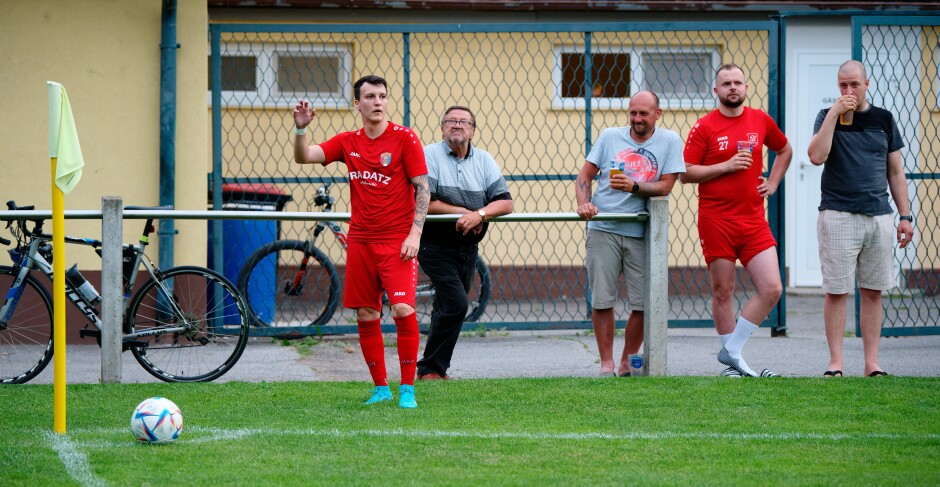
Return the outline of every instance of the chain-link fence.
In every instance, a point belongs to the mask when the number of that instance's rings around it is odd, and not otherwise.
[[[940,221],[940,193],[937,168],[940,157],[940,79],[938,68],[940,64],[940,17],[861,17],[853,21],[853,58],[861,60],[868,69],[871,82],[868,95],[873,104],[887,109],[894,115],[905,144],[902,152],[912,213],[916,216],[914,239],[906,249],[896,249],[895,271],[898,277],[898,285],[885,299],[884,335],[896,336],[940,333],[940,277],[936,268],[940,262],[940,234],[937,229]]]
[[[285,208],[292,211],[321,211],[316,204],[317,188],[330,182],[336,211],[350,211],[345,167],[338,163],[320,168],[293,164],[291,108],[298,99],[307,98],[318,111],[307,138],[315,143],[362,125],[353,107],[352,82],[366,74],[382,75],[389,83],[389,119],[412,127],[425,145],[441,140],[440,117],[446,106],[466,105],[475,111],[478,126],[473,143],[491,152],[503,168],[518,212],[574,212],[574,181],[593,140],[607,127],[628,125],[627,104],[632,93],[648,89],[659,93],[664,114],[658,126],[677,131],[684,139],[696,120],[717,107],[712,91],[715,69],[730,61],[743,67],[749,84],[748,105],[776,115],[779,66],[776,22],[730,22],[726,23],[468,25],[211,25],[210,90],[213,101],[213,188],[222,194],[214,205],[251,204],[256,197],[266,200],[291,197]],[[544,326],[589,327],[584,250],[584,224],[579,222],[537,222],[493,225],[481,248],[490,284],[487,304],[476,320],[492,327]],[[711,326],[707,273],[698,243],[696,186],[677,184],[671,196],[670,252],[670,326]],[[215,249],[224,249],[226,272],[231,276],[260,244],[256,228],[228,228]],[[271,223],[261,239],[307,240],[315,225],[296,222]],[[342,274],[344,259],[343,237],[327,229],[317,237],[316,246]],[[315,323],[310,309],[298,307],[272,321]],[[320,325],[354,324],[352,312],[339,309]],[[774,232],[782,220],[775,196],[768,205]],[[293,268],[281,256],[268,273]],[[767,320],[774,326],[784,326],[783,316],[777,311]],[[739,307],[750,286],[746,276],[740,284]],[[322,295],[331,283],[320,284]]]

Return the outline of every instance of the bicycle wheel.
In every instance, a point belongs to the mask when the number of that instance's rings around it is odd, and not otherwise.
[[[129,347],[134,356],[144,369],[159,379],[169,382],[211,381],[225,374],[239,359],[247,343],[249,330],[247,314],[244,303],[233,284],[220,274],[201,267],[183,266],[169,269],[159,274],[157,280],[150,279],[136,293],[128,308],[125,332],[137,334],[132,340],[147,342],[147,346]]]
[[[470,290],[468,294],[469,306],[465,322],[477,322],[483,316],[491,294],[491,282],[488,267],[478,254],[475,266],[476,274],[473,279]],[[421,269],[419,273],[416,294],[416,312],[418,316],[419,323],[430,323],[430,319],[433,308],[433,301],[435,293],[434,288],[429,279]]]
[[[238,287],[247,304],[249,316],[254,326],[319,326],[328,323],[339,305],[340,279],[334,264],[324,253],[314,246],[308,247],[307,242],[298,240],[279,240],[263,246],[251,254],[239,273]],[[306,258],[306,266],[300,269]]]
[[[27,275],[22,288],[22,292],[7,320],[0,319],[0,384],[16,384],[28,382],[42,371],[53,357],[53,308],[50,293],[31,275]],[[0,296],[6,296],[6,301],[10,299],[10,290],[16,278],[13,267],[0,266]]]
[[[465,319],[466,322],[478,322],[484,313],[491,295],[491,282],[489,270],[482,258],[478,255],[476,263],[476,275],[470,290],[469,299],[470,304],[467,317]]]

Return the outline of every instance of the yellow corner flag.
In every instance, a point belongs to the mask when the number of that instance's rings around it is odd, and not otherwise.
[[[84,162],[74,121],[67,94],[65,88],[59,83],[48,81],[49,109],[49,152],[50,158],[57,158],[57,164],[55,178],[55,184],[66,196],[72,191],[81,178]]]
[[[69,194],[80,180],[84,163],[72,113],[66,91],[61,84],[48,81],[49,110],[49,153],[51,161],[53,236],[53,290],[54,312],[53,334],[54,366],[54,417],[53,431],[62,434],[66,434],[66,329],[65,314],[64,195]]]

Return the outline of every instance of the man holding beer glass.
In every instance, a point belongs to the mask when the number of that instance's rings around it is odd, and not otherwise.
[[[842,349],[846,315],[846,299],[857,283],[860,299],[860,321],[865,359],[864,376],[887,375],[878,362],[878,350],[883,318],[881,292],[895,286],[893,237],[902,249],[911,241],[913,233],[913,217],[910,211],[905,173],[900,151],[904,143],[893,116],[889,111],[872,105],[867,99],[868,80],[865,68],[859,61],[850,60],[841,65],[837,78],[841,95],[830,108],[821,110],[817,116],[808,152],[811,163],[824,166],[821,182],[821,199],[817,228],[824,293],[824,317],[831,362],[823,377],[841,377],[843,365]],[[888,187],[900,215],[895,229],[893,212],[888,199]]]
[[[684,184],[699,183],[699,203],[698,226],[700,242],[709,274],[712,294],[712,315],[722,346],[717,357],[719,362],[729,367],[719,375],[733,377],[772,377],[778,375],[766,368],[757,373],[748,366],[742,355],[743,346],[777,303],[782,292],[782,286],[775,240],[765,216],[765,198],[773,194],[783,179],[792,157],[792,147],[773,119],[765,112],[744,105],[748,87],[743,70],[735,64],[724,64],[717,70],[714,90],[718,98],[718,108],[699,120],[692,129],[687,139],[684,154],[686,172],[678,177]],[[735,320],[734,298],[737,273],[735,266],[737,260],[746,268],[757,291],[746,303]],[[778,155],[767,181],[762,181],[763,167],[762,152],[765,145]]]
[[[626,377],[631,375],[630,355],[637,353],[644,338],[644,294],[646,282],[644,263],[646,252],[644,223],[592,220],[600,212],[636,213],[647,209],[648,198],[669,195],[679,174],[685,170],[682,155],[682,140],[677,132],[655,126],[662,116],[658,95],[650,91],[640,91],[632,95],[629,102],[630,127],[612,127],[604,130],[595,142],[578,175],[575,187],[578,215],[588,222],[585,262],[591,291],[592,321],[600,358],[600,376],[605,377]],[[624,348],[619,364],[614,362],[613,351],[615,324],[615,305],[619,298],[618,278],[621,274],[625,276],[630,313],[624,332]],[[592,194],[592,183],[599,173],[597,192]]]

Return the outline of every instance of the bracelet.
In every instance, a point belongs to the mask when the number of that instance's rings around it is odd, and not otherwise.
[[[306,135],[306,128],[301,128],[295,127],[294,133],[299,136]]]

